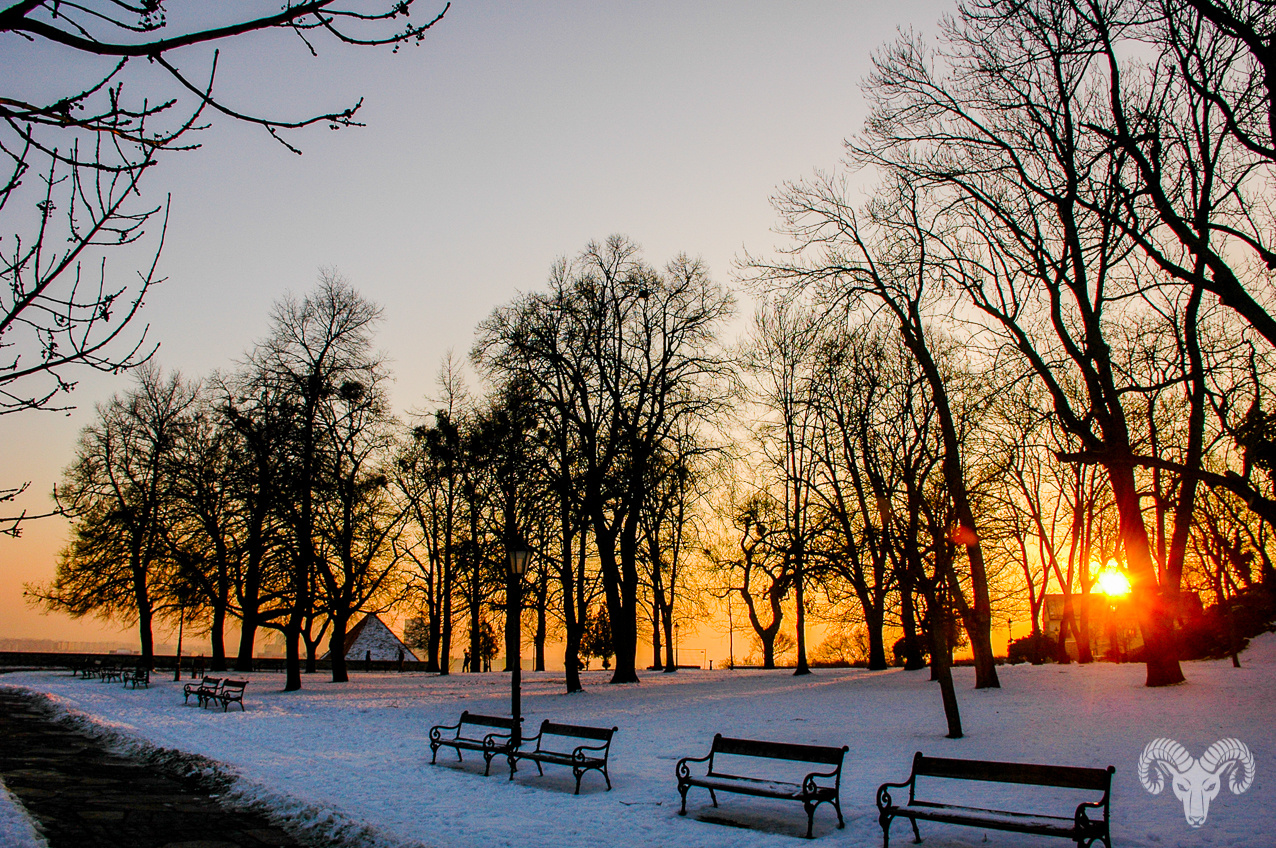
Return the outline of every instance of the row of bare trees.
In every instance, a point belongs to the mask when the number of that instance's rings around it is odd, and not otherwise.
[[[960,5],[933,46],[908,33],[879,51],[865,90],[873,110],[863,132],[847,143],[849,174],[820,174],[784,187],[775,200],[793,248],[778,260],[751,259],[747,265],[762,288],[815,303],[823,315],[871,316],[897,332],[918,370],[937,429],[937,463],[962,566],[950,595],[967,625],[980,685],[996,685],[989,652],[991,502],[977,510],[984,454],[963,437],[962,415],[938,345],[951,338],[975,372],[992,378],[988,391],[1026,398],[1018,421],[1005,423],[1007,461],[998,471],[1009,537],[1037,545],[1018,554],[1038,605],[1037,567],[1068,587],[1088,588],[1090,555],[1119,548],[1140,610],[1150,686],[1182,681],[1173,631],[1189,550],[1215,534],[1198,534],[1202,504],[1244,503],[1266,523],[1272,519],[1271,480],[1260,460],[1270,446],[1270,360],[1276,333],[1271,316],[1269,183],[1273,161],[1273,92],[1266,44],[1272,27],[1266,4],[1201,0],[1073,0],[1063,3],[974,0]],[[880,187],[862,204],[851,195],[849,169],[875,173]],[[1095,532],[1097,514],[1113,517],[1110,532]],[[1053,452],[1054,468],[1040,463],[1041,452]]]
[[[224,664],[223,630],[233,618],[241,630],[236,668],[250,668],[258,628],[277,630],[285,640],[289,689],[301,686],[302,649],[311,668],[323,641],[330,643],[334,680],[345,680],[345,636],[355,614],[407,603],[422,623],[426,667],[447,673],[461,626],[471,671],[489,654],[491,618],[507,611],[506,563],[510,549],[527,546],[534,552],[519,614],[534,615],[535,668],[544,669],[546,642],[563,633],[570,689],[579,689],[578,666],[590,656],[616,657],[615,679],[634,680],[640,618],[654,624],[657,665],[673,665],[674,607],[713,445],[702,431],[724,401],[731,374],[725,357],[715,353],[717,326],[732,301],[694,262],[680,258],[659,272],[643,264],[634,245],[618,237],[584,251],[577,266],[557,265],[548,295],[534,295],[493,313],[474,356],[492,376],[490,393],[471,399],[456,362],[444,367],[436,411],[405,427],[389,411],[384,390],[389,372],[372,344],[380,310],[330,272],[305,299],[286,298],[275,306],[270,331],[232,372],[194,383],[144,367],[136,387],[100,406],[57,493],[62,511],[73,519],[73,535],[51,584],[30,591],[50,609],[136,621],[148,661],[155,616],[200,621],[212,635],[214,668]],[[544,393],[548,385],[570,388],[557,398]],[[500,334],[517,320],[518,336]]]
[[[271,333],[251,351],[237,371],[195,383],[148,366],[140,371],[136,387],[98,407],[97,420],[83,431],[75,458],[56,493],[61,510],[73,520],[73,539],[64,553],[52,585],[33,590],[50,608],[136,620],[145,659],[152,655],[152,623],[156,615],[204,620],[211,634],[214,668],[225,667],[223,630],[232,615],[242,624],[237,668],[250,668],[258,629],[265,626],[282,632],[287,650],[290,688],[300,687],[300,645],[304,641],[312,664],[321,639],[331,630],[334,679],[345,679],[343,642],[352,615],[381,599],[393,577],[400,516],[393,507],[385,464],[397,436],[385,397],[387,370],[371,346],[380,311],[331,274],[308,297],[282,300],[273,312]]]

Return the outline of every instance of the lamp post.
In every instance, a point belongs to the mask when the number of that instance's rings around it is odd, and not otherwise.
[[[507,598],[507,665],[511,671],[511,712],[513,721],[512,734],[512,744],[516,746],[521,743],[521,658],[520,654],[521,632],[521,601],[522,579],[531,553],[521,544],[517,544],[509,550]]]
[[[727,596],[728,606],[729,642],[729,669],[734,670],[733,626],[731,599],[731,595],[729,592]]]

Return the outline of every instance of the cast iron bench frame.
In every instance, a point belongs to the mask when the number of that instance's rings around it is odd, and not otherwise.
[[[213,694],[220,690],[224,678],[205,677],[200,680],[188,683],[183,685],[184,704],[188,704],[191,696],[196,696],[199,705],[203,707],[206,696]]]
[[[489,774],[492,759],[499,755],[508,755],[514,750],[513,741],[514,720],[510,717],[481,715],[463,711],[456,725],[434,725],[429,732],[432,755],[431,764],[435,764],[439,747],[450,747],[456,750],[458,761],[463,761],[461,750],[471,750],[481,752],[485,760],[485,777]],[[502,729],[506,733],[490,732],[480,736],[462,736],[463,729],[466,725]],[[444,731],[456,731],[449,739],[443,737]]]
[[[247,680],[224,679],[218,690],[206,692],[201,699],[202,704],[206,706],[214,701],[220,702],[223,707],[223,712],[227,711],[230,703],[234,702],[239,703],[242,711],[246,711],[243,701]]]
[[[544,720],[537,735],[521,740],[521,744],[507,755],[510,767],[510,780],[514,779],[517,760],[524,759],[533,761],[537,766],[539,774],[543,776],[542,763],[547,763],[571,766],[575,779],[575,794],[579,795],[582,776],[586,771],[595,770],[602,772],[609,792],[611,785],[607,768],[610,744],[617,727],[604,728],[556,723],[549,720]],[[594,745],[575,745],[570,751],[558,750],[545,746],[545,735],[562,738],[589,740],[603,743]],[[535,740],[535,749],[527,750],[522,747]]]
[[[808,816],[807,839],[812,838],[814,812],[821,803],[831,803],[837,813],[839,829],[845,827],[840,805],[840,777],[847,746],[831,747],[724,737],[719,733],[714,736],[710,753],[703,757],[685,757],[679,760],[675,768],[682,802],[679,815],[686,816],[686,797],[689,787],[696,786],[708,789],[713,805],[717,807],[716,791],[720,791],[801,802]],[[800,762],[836,766],[832,771],[807,773],[800,784],[734,775],[715,770],[715,758],[718,754]],[[704,776],[693,775],[687,764],[693,762],[708,762],[708,770]],[[821,778],[832,778],[832,786],[820,782]]]
[[[883,848],[889,848],[889,827],[896,817],[909,818],[917,842],[922,842],[916,821],[923,820],[1072,839],[1081,848],[1099,841],[1111,848],[1109,825],[1111,779],[1115,771],[1114,765],[1105,769],[1082,767],[998,762],[928,757],[917,751],[913,760],[912,773],[906,782],[881,784],[877,793],[879,821],[883,831]],[[1080,803],[1071,816],[1054,816],[943,804],[917,799],[916,780],[918,776],[957,780],[1007,783],[1055,788],[1102,791],[1101,800]],[[908,804],[894,805],[889,789],[909,788]],[[1089,818],[1087,810],[1102,810],[1102,821]]]
[[[149,679],[150,669],[143,667],[136,667],[123,671],[123,684],[125,688],[131,684],[135,691],[140,685],[149,689]]]

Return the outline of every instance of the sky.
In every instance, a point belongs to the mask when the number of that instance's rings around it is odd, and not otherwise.
[[[222,46],[218,88],[231,104],[285,118],[345,107],[363,97],[362,128],[312,129],[289,137],[304,155],[293,155],[260,130],[219,121],[200,134],[201,149],[168,157],[147,179],[146,196],[158,203],[171,195],[171,214],[159,269],[166,281],[149,295],[142,318],[159,347],[157,363],[196,378],[229,367],[267,332],[271,305],[288,293],[305,295],[323,268],[334,268],[386,312],[377,340],[395,370],[394,404],[404,414],[428,409],[440,365],[450,351],[466,356],[477,325],[492,309],[544,284],[552,262],[616,232],[642,244],[646,260],[659,266],[680,252],[703,258],[716,281],[734,286],[733,261],[745,252],[765,255],[781,244],[769,199],[781,183],[841,164],[843,140],[861,128],[866,112],[859,86],[871,69],[871,54],[904,27],[932,36],[951,2],[599,2],[523,4],[458,0],[422,43],[399,51],[338,49],[321,41],[317,60],[286,34],[256,34]],[[32,482],[20,506],[41,512],[96,404],[129,387],[129,377],[82,374],[72,413],[28,413],[0,417],[0,485]],[[134,639],[130,629],[42,613],[23,602],[23,584],[51,581],[68,525],[57,519],[28,523],[20,540],[0,538],[0,638]],[[65,54],[0,36],[0,78],[57,79],[77,69]],[[202,68],[208,53],[193,49],[170,56],[184,69]],[[141,260],[115,253],[111,273],[130,274]],[[414,17],[440,9],[418,0]]]

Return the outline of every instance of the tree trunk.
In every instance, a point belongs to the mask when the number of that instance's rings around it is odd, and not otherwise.
[[[1152,559],[1132,467],[1113,462],[1107,466],[1119,518],[1120,530],[1132,587],[1132,599],[1140,614],[1140,626],[1143,636],[1146,661],[1146,685],[1152,687],[1176,684],[1184,680],[1174,643],[1172,619],[1157,584],[1155,566]]]
[[[926,343],[921,315],[903,313],[892,303],[900,323],[904,341],[913,354],[930,388],[944,447],[941,459],[941,468],[958,525],[959,542],[965,547],[969,564],[973,598],[972,619],[967,626],[976,669],[976,688],[1000,688],[991,641],[991,604],[983,551],[965,479],[958,431],[942,374]]]
[[[949,662],[949,653],[951,649],[947,639],[948,625],[947,617],[939,603],[928,598],[928,607],[930,611],[931,663],[934,678],[940,685],[942,701],[948,728],[947,738],[957,739],[963,737],[960,714]]]
[[[868,670],[883,670],[889,667],[885,654],[883,627],[884,623],[884,610],[880,604],[865,604],[864,609],[866,621],[865,625],[869,642],[868,665]]]
[[[211,647],[211,658],[210,671],[226,671],[226,658],[224,632],[226,617],[226,607],[224,603],[214,606],[210,633]]]
[[[245,607],[241,621],[240,641],[234,666],[235,671],[249,672],[253,671],[253,662],[255,643],[255,638],[258,627],[257,611],[254,607],[251,611]]]
[[[575,584],[573,568],[573,532],[570,528],[571,515],[570,504],[564,499],[559,512],[562,530],[558,569],[561,584],[565,631],[565,647],[564,658],[566,690],[568,694],[583,691],[580,675],[579,650],[583,633],[584,623],[583,617],[578,614],[578,589]],[[582,533],[582,549],[584,545],[584,538]]]
[[[301,663],[300,654],[301,628],[299,615],[294,614],[284,630],[285,644],[285,662],[286,678],[284,691],[297,691],[302,688],[301,679]]]
[[[348,626],[349,616],[342,614],[334,614],[331,620],[333,628],[330,641],[329,656],[331,661],[332,683],[344,683],[349,682],[348,670],[345,653],[345,645]]]
[[[660,620],[660,626],[657,632],[662,629],[665,653],[664,672],[669,673],[676,672],[678,667],[678,658],[676,654],[677,647],[672,612],[666,605],[662,604],[658,613]]]
[[[440,627],[439,666],[438,670],[441,677],[450,674],[450,654],[452,639],[452,620],[451,561],[450,556],[444,562],[443,588],[441,601],[442,607],[442,619]]]
[[[913,588],[913,581],[909,579],[901,579],[901,620],[903,633],[904,669],[908,671],[920,670],[926,667],[926,662],[922,654],[920,636],[917,625],[915,599]]]
[[[806,656],[805,641],[804,567],[800,562],[796,571],[795,590],[795,618],[797,653],[795,676],[807,675],[811,673]]]
[[[1078,663],[1083,664],[1088,664],[1094,661],[1090,632],[1090,592],[1084,589],[1080,594],[1081,600],[1079,613],[1074,609],[1073,614],[1068,621],[1074,632],[1078,655]]]
[[[141,663],[144,668],[152,668],[154,664],[154,646],[152,628],[152,613],[150,609],[139,609],[138,621],[141,655]]]

